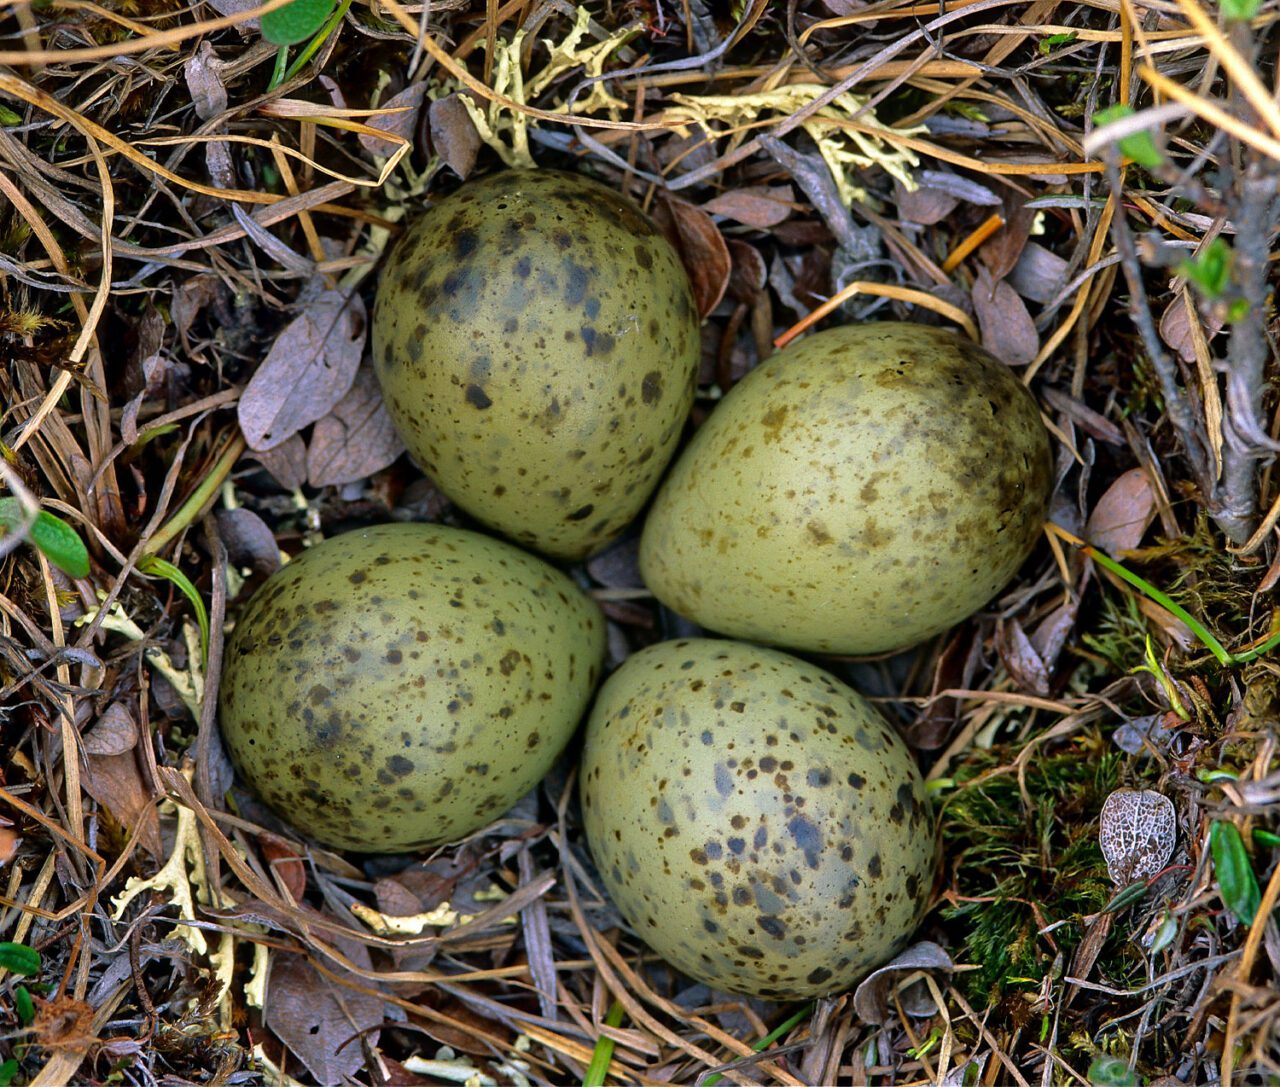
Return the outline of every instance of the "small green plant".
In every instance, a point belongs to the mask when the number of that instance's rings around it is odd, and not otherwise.
[[[28,541],[42,553],[53,564],[70,576],[78,578],[88,577],[90,570],[88,551],[76,531],[60,518],[41,509],[32,519],[16,497],[0,498],[0,538],[25,529]]]
[[[334,0],[293,0],[293,2],[262,16],[261,28],[264,39],[279,46],[275,67],[268,86],[269,90],[294,77],[334,32],[351,5],[352,0],[342,0],[335,10]],[[291,65],[287,62],[289,46],[311,39]]]
[[[0,969],[24,977],[33,976],[39,972],[42,960],[39,951],[24,944],[11,942],[0,942]]]
[[[293,1],[262,16],[260,25],[263,37],[270,43],[281,46],[293,45],[314,35],[326,21],[334,7],[334,0],[291,0]]]
[[[210,629],[208,613],[203,600],[195,586],[177,566],[153,554],[143,555],[137,564],[137,568],[141,573],[162,578],[169,581],[184,594],[194,609],[201,637],[202,661],[207,664]]]
[[[1166,161],[1164,156],[1155,143],[1151,131],[1146,129],[1121,137],[1116,143],[1122,155],[1146,169],[1154,169],[1159,167]],[[1131,107],[1122,103],[1094,112],[1093,121],[1095,126],[1100,127],[1133,115],[1136,111]]]
[[[1067,749],[1048,755],[1039,753],[1025,768],[1026,795],[1033,799],[1027,807],[1015,773],[990,773],[1015,755],[998,747],[990,752],[972,752],[956,773],[957,788],[946,800],[940,813],[945,857],[950,858],[957,904],[942,911],[945,919],[960,921],[964,934],[963,959],[980,967],[965,975],[964,983],[972,998],[995,1001],[1007,990],[1038,986],[1052,967],[1055,947],[1038,934],[1045,925],[1098,912],[1108,903],[1112,889],[1096,836],[1088,824],[1118,781],[1120,754],[1104,749],[1084,757],[1080,750]],[[1066,956],[1081,934],[1075,924],[1057,927],[1052,938]]]
[[[606,1082],[608,1070],[615,1047],[615,1041],[602,1033],[597,1040],[593,1051],[592,1058],[583,1079],[582,1087],[602,1087]],[[604,1024],[615,1028],[621,1025],[625,1012],[621,1003],[614,1001],[606,1014]]]
[[[1235,824],[1225,820],[1215,820],[1210,826],[1210,845],[1214,868],[1223,901],[1242,924],[1251,925],[1260,906],[1260,888],[1240,833]]]
[[[1041,54],[1046,56],[1052,53],[1057,47],[1073,44],[1077,39],[1078,35],[1074,32],[1066,32],[1064,33],[1057,33],[1047,36],[1038,43],[1038,49]]]
[[[1209,300],[1217,300],[1223,296],[1229,285],[1234,253],[1225,240],[1218,236],[1213,239],[1194,257],[1181,263],[1178,271]]]
[[[1094,1059],[1088,1071],[1088,1082],[1095,1087],[1137,1087],[1139,1082],[1133,1071],[1129,1067],[1126,1061],[1110,1056],[1101,1056]]]
[[[1224,19],[1229,22],[1240,22],[1252,20],[1258,13],[1261,7],[1261,0],[1221,0],[1220,6]]]

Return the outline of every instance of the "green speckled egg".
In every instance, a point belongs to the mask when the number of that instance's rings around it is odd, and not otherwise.
[[[639,559],[645,582],[662,602],[707,628],[737,637],[809,651],[868,655],[914,644],[961,621],[988,602],[1013,576],[1038,540],[1052,487],[1049,440],[1035,401],[1010,369],[976,345],[951,331],[884,321],[819,332],[767,360],[734,388],[701,427],[657,496],[645,526]]]
[[[468,531],[433,525],[396,523],[333,537],[297,557],[265,582],[244,607],[227,644],[220,701],[221,730],[228,752],[246,783],[295,829],[325,844],[367,852],[400,852],[455,840],[495,819],[539,781],[573,733],[594,691],[604,653],[604,626],[595,604],[559,571],[508,544]]]
[[[859,694],[825,671],[780,652],[736,642],[694,639],[662,643],[632,655],[604,685],[588,722],[581,774],[581,796],[588,842],[609,894],[634,930],[671,964],[717,989],[784,1001],[840,991],[899,950],[919,921],[930,894],[936,843],[920,775],[903,741]]]
[[[646,503],[674,450],[692,401],[700,344],[698,319],[686,273],[674,249],[638,209],[606,186],[575,175],[546,171],[506,171],[465,185],[414,221],[390,257],[379,288],[372,324],[374,365],[392,419],[411,454],[453,501],[476,518],[522,544],[559,558],[579,558],[599,549],[620,533]]]

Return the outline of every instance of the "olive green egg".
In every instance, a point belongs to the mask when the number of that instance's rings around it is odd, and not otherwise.
[[[301,833],[327,845],[373,853],[400,852],[456,840],[498,817],[540,780],[576,729],[594,690],[603,661],[604,623],[594,603],[558,570],[504,542],[471,532],[437,525],[391,524],[345,533],[305,551],[263,583],[241,612],[227,644],[220,700],[220,724],[226,747],[243,780],[269,807]]]
[[[1007,584],[1034,547],[1047,512],[1052,480],[1050,444],[1035,401],[1011,370],[974,343],[943,329],[885,321],[842,327],[818,333],[768,359],[735,386],[702,425],[664,483],[646,519],[639,561],[645,582],[663,603],[712,631],[805,651],[867,655],[912,645],[969,617]]]
[[[573,174],[512,169],[466,184],[414,220],[393,252],[382,275],[372,321],[373,361],[390,416],[410,453],[449,498],[475,518],[521,544],[557,558],[578,559],[603,547],[621,532],[647,502],[674,450],[692,403],[700,345],[699,321],[687,276],[675,250],[638,208],[604,185]]]
[[[610,897],[636,933],[672,965],[716,989],[779,1000],[806,998],[840,991],[899,951],[921,918],[929,897],[936,855],[935,838],[921,776],[902,739],[860,695],[824,670],[780,652],[738,642],[693,639],[659,643],[632,656],[605,682],[587,724],[580,792],[589,847]]]

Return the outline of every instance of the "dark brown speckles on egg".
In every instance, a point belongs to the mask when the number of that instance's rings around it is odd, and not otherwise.
[[[375,368],[388,409],[412,456],[430,472],[440,489],[471,515],[513,538],[555,557],[578,558],[599,549],[624,528],[643,507],[673,454],[694,395],[700,339],[688,280],[676,252],[640,211],[602,184],[573,175],[544,171],[506,171],[467,183],[413,222],[386,263],[372,321]]]
[[[304,552],[265,583],[242,610],[229,643],[220,701],[221,728],[229,754],[248,785],[300,832],[332,846],[368,852],[396,852],[457,839],[496,817],[537,782],[573,732],[590,696],[603,656],[603,628],[594,605],[560,572],[509,545],[478,534],[440,526],[407,523],[348,533]]]
[[[905,941],[924,908],[931,880],[934,844],[922,782],[905,746],[862,698],[831,676],[784,654],[740,643],[687,639],[656,645],[631,656],[604,686],[588,723],[581,778],[584,817],[589,844],[612,900],[637,932],[674,965],[717,989],[795,1000],[838,991],[889,956]],[[818,723],[803,733],[788,725],[799,720]],[[855,741],[858,731],[877,740],[867,747]],[[670,848],[682,838],[699,844]]]
[[[871,322],[818,332],[766,361],[736,386],[704,423],[662,487],[645,522],[640,563],[645,583],[662,602],[706,627],[732,636],[812,651],[867,654],[911,645],[960,621],[988,602],[1013,576],[1040,536],[1052,482],[1049,442],[1035,401],[1010,369],[959,335],[926,326]]]

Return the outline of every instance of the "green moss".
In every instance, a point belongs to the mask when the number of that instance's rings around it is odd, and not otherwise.
[[[1069,747],[1030,760],[1024,778],[1026,800],[1013,766],[1016,750],[975,752],[956,774],[957,786],[942,808],[943,854],[952,860],[951,885],[956,901],[943,914],[965,934],[960,960],[978,967],[964,977],[972,999],[997,1001],[1007,988],[1036,989],[1060,952],[1067,960],[1083,932],[1078,918],[1101,910],[1113,893],[1096,839],[1096,816],[1107,794],[1117,786],[1121,755],[1107,750],[1101,737],[1087,735]],[[1041,936],[1039,931],[1060,921],[1072,922]]]

